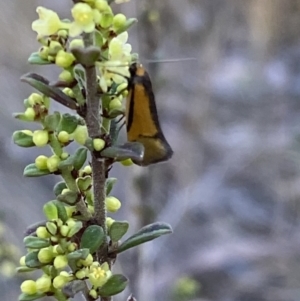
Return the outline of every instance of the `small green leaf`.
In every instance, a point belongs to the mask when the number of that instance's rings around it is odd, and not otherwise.
[[[106,191],[106,195],[109,195],[112,190],[114,186],[117,181],[117,178],[116,178],[110,177],[112,178],[107,178],[106,180],[105,187]]]
[[[73,165],[76,170],[79,170],[84,164],[87,158],[87,149],[84,147],[82,147],[77,149],[74,155],[74,160]]]
[[[135,18],[131,18],[127,19],[125,23],[122,27],[117,29],[116,31],[116,35],[117,33],[118,35],[123,32],[126,31],[132,26],[136,23],[137,23],[137,19]]]
[[[44,120],[44,125],[47,130],[54,131],[56,130],[60,122],[61,116],[59,112],[54,112],[53,114],[49,115],[46,116]]]
[[[99,47],[94,46],[90,46],[86,48],[79,47],[75,47],[71,48],[71,51],[74,56],[75,56],[77,62],[86,67],[90,67],[94,66],[96,61],[99,59],[100,55],[100,51]]]
[[[104,243],[105,239],[105,235],[102,227],[101,227],[97,225],[92,225],[88,227],[87,227],[84,232],[81,238],[80,247],[81,248],[87,248],[89,249],[91,254],[92,254],[97,250],[98,250],[100,246]]]
[[[71,170],[73,169],[74,159],[74,155],[72,155],[70,156],[64,160],[61,161],[58,166],[59,169],[62,170],[64,169]]]
[[[67,188],[66,183],[63,181],[56,183],[53,189],[55,196],[56,196],[60,195],[63,190]]]
[[[94,30],[94,37],[95,45],[100,48],[104,45],[104,41],[105,41],[102,34],[97,30]]]
[[[46,65],[53,64],[50,61],[43,59],[40,57],[39,52],[33,52],[28,59],[28,61],[30,64],[41,65]]]
[[[117,161],[122,161],[129,158],[133,160],[134,161],[140,162],[143,160],[144,152],[144,147],[141,143],[137,142],[129,142],[122,145],[115,145],[104,149],[101,153],[102,156],[108,158],[112,158],[116,160]]]
[[[150,224],[140,229],[137,233],[130,237],[121,244],[116,252],[120,253],[128,249],[149,241],[150,241],[158,237],[163,235],[172,233],[172,229],[170,225],[166,223],[158,222],[156,223]]]
[[[33,136],[27,134],[21,131],[15,131],[13,134],[13,140],[15,144],[21,147],[30,147],[35,146],[34,142],[33,141]]]
[[[120,222],[122,221],[117,221],[113,222],[109,230],[109,235],[111,239],[113,242],[117,242],[125,235],[128,230],[129,226],[129,223],[126,221]]]
[[[19,120],[32,122],[33,121],[32,117],[27,116],[27,115],[22,112],[17,112],[19,113],[13,113],[13,117]]]
[[[25,257],[25,265],[30,268],[39,268],[44,265],[38,261],[38,255],[39,251],[35,251],[28,253]]]
[[[61,202],[65,203],[69,205],[73,205],[77,203],[79,201],[80,197],[80,196],[77,192],[73,191],[68,191],[63,194],[58,195],[57,198],[58,201]]]
[[[37,249],[39,249],[50,246],[51,243],[50,243],[49,239],[45,239],[33,236],[26,236],[23,241],[24,244],[26,248]]]
[[[36,270],[33,268],[29,268],[25,266],[20,266],[22,267],[17,267],[16,270],[17,273],[21,273],[30,272]]]
[[[74,132],[77,127],[79,123],[79,121],[77,117],[68,113],[66,113],[62,115],[60,123],[57,129],[58,132],[63,131],[65,131],[69,133],[70,134]]]
[[[109,297],[117,294],[121,292],[126,288],[128,281],[128,280],[124,275],[118,274],[114,274],[116,275],[112,275],[107,281],[98,291],[99,295],[103,297]]]
[[[72,226],[72,227],[69,231],[68,235],[66,236],[71,237],[72,237],[81,230],[83,226],[81,221],[76,221],[74,226]]]
[[[67,255],[68,260],[78,260],[80,259],[85,260],[90,253],[89,249],[85,248],[87,249],[80,249],[75,251],[68,254]]]
[[[44,293],[38,293],[32,294],[28,295],[30,294],[21,293],[18,298],[19,301],[30,301],[42,298],[43,297],[47,295]]]
[[[87,190],[91,188],[92,184],[92,177],[88,175],[89,176],[81,177],[77,178],[76,181],[78,189],[82,192],[86,192]]]
[[[75,79],[76,79],[80,88],[81,89],[85,89],[85,73],[83,67],[80,65],[76,65],[73,70]]]
[[[68,218],[67,212],[65,207],[62,203],[58,201],[54,201],[54,203],[57,208],[58,214],[58,218],[62,220],[64,222],[65,222],[69,219]]]
[[[36,167],[35,163],[30,163],[32,164],[27,165],[24,170],[23,173],[24,176],[29,177],[37,177],[50,174],[50,171],[48,170],[40,170]]]
[[[28,83],[30,85],[45,95],[55,100],[61,104],[71,109],[76,110],[78,106],[75,101],[64,93],[58,88],[53,86],[50,86],[49,81],[45,78],[37,74],[31,73],[27,73],[21,77],[21,81]]]
[[[86,288],[86,284],[85,281],[81,280],[74,280],[72,281],[67,283],[62,289],[63,295],[64,293],[67,297],[72,298],[79,292],[84,290]]]
[[[50,202],[45,203],[43,207],[43,210],[44,214],[49,221],[58,219],[58,211],[57,207],[53,201],[48,201]]]

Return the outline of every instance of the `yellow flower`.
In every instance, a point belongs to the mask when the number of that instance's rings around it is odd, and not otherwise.
[[[56,33],[59,29],[66,28],[67,28],[67,24],[60,21],[59,16],[58,17],[57,13],[49,9],[39,6],[36,10],[39,16],[39,19],[34,21],[32,24],[32,30],[37,32],[38,33],[38,37],[40,38],[44,36],[48,36]]]
[[[127,78],[130,77],[129,66],[131,59],[131,52],[132,48],[130,44],[126,43],[128,38],[128,32],[124,32],[119,35],[111,40],[109,44],[108,57],[108,61],[103,63],[99,64],[100,76],[101,74],[100,81],[100,85],[101,89],[105,92],[107,91],[109,86],[114,82],[117,84],[127,83]]]
[[[96,288],[103,286],[107,281],[108,279],[112,274],[107,263],[106,262],[101,265],[97,262],[95,262],[91,265],[90,270],[90,272],[88,276],[90,281],[92,285]]]
[[[72,38],[79,35],[83,32],[90,33],[95,29],[95,22],[98,22],[100,18],[100,13],[97,9],[92,9],[88,4],[84,3],[76,3],[73,7],[71,12],[74,19],[74,22],[71,23],[69,30],[69,34]]]

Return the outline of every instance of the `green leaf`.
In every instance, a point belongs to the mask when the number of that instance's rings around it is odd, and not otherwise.
[[[107,281],[98,291],[99,295],[103,297],[107,297],[115,295],[121,292],[126,288],[128,281],[128,280],[124,275],[118,274],[114,274],[116,275],[112,275]]]
[[[122,145],[115,145],[104,149],[101,153],[103,157],[115,159],[117,161],[121,161],[125,160],[129,158],[133,160],[134,161],[140,162],[143,160],[144,152],[144,147],[141,143],[137,142],[129,142]]]
[[[113,222],[109,230],[109,235],[111,239],[113,242],[117,242],[125,235],[128,230],[129,226],[129,223],[126,221],[117,221]]]
[[[38,255],[39,251],[35,251],[28,253],[25,257],[25,265],[30,268],[39,268],[44,265],[38,261]]]
[[[87,248],[89,249],[91,254],[92,254],[97,250],[98,250],[100,246],[104,243],[105,239],[105,235],[102,227],[101,227],[97,225],[92,225],[88,227],[87,227],[84,232],[81,238],[80,247],[81,248]]]
[[[121,244],[118,248],[117,252],[120,253],[128,249],[154,239],[163,235],[172,233],[172,229],[170,225],[166,223],[158,222],[156,223],[150,224],[140,229],[137,233],[130,237]]]
[[[83,147],[77,149],[74,155],[74,160],[73,165],[76,170],[79,170],[84,164],[87,158],[87,148]]]
[[[62,289],[63,295],[64,293],[67,297],[72,298],[79,292],[82,291],[84,291],[86,287],[86,285],[85,281],[81,280],[74,280],[72,281],[67,283]]]
[[[77,117],[68,113],[66,113],[62,115],[60,123],[57,129],[58,132],[63,131],[65,131],[70,134],[74,132],[77,127],[79,123],[79,121]]]
[[[45,216],[46,216],[47,220],[51,221],[52,220],[56,220],[58,217],[58,209],[56,205],[53,201],[48,201],[50,202],[45,203],[43,207],[43,211]]]
[[[81,89],[85,89],[85,73],[83,67],[80,65],[76,65],[73,70],[75,79],[76,79],[80,88]]]
[[[30,147],[35,146],[34,142],[33,141],[33,136],[27,134],[21,131],[15,131],[13,134],[13,140],[15,144],[21,147]]]
[[[30,163],[32,164],[27,165],[24,170],[23,173],[24,176],[29,177],[37,177],[50,174],[50,171],[48,170],[40,170],[36,167],[35,163]]]
[[[127,19],[124,25],[120,28],[116,30],[116,34],[118,34],[118,35],[123,32],[126,31],[138,21],[136,18],[131,18]]]
[[[61,116],[59,112],[54,112],[53,114],[49,115],[46,116],[44,120],[44,125],[47,130],[54,131],[56,130],[60,122]]]
[[[58,214],[58,218],[62,220],[64,222],[65,222],[69,219],[68,218],[67,212],[65,207],[62,203],[58,201],[54,201],[54,203],[57,208]]]
[[[116,178],[110,177],[112,178],[107,178],[106,180],[105,187],[106,191],[106,195],[109,195],[112,190],[114,186],[117,181],[117,178]]]
[[[81,192],[85,192],[91,188],[92,184],[92,177],[88,175],[84,177],[80,177],[76,179],[77,186],[78,188]]]
[[[74,226],[70,229],[68,235],[66,236],[71,237],[72,237],[81,230],[83,226],[81,221],[76,221]]]
[[[28,83],[30,85],[45,95],[55,100],[61,104],[71,109],[75,110],[79,107],[78,106],[75,101],[64,93],[58,88],[56,87],[50,86],[49,81],[43,77],[37,74],[31,73],[27,73],[21,77],[21,81]]]
[[[33,52],[28,59],[28,61],[30,64],[41,65],[46,65],[53,64],[47,60],[41,58],[39,54],[39,52]]]
[[[24,244],[26,248],[37,249],[39,249],[50,246],[51,243],[50,243],[49,239],[45,239],[33,236],[26,236],[23,241]]]
[[[63,190],[67,188],[67,186],[65,182],[63,181],[56,183],[53,189],[53,191],[55,195],[56,196],[60,195]]]
[[[18,298],[19,301],[30,301],[42,298],[43,297],[47,295],[44,293],[38,293],[32,294],[28,295],[30,294],[21,293]]]
[[[58,166],[59,170],[61,170],[66,169],[71,170],[73,169],[74,159],[74,155],[69,156],[67,159],[61,161]]]
[[[22,267],[17,267],[16,270],[17,273],[21,273],[30,272],[35,270],[37,270],[33,268],[29,268],[25,266],[20,266]]]
[[[78,260],[80,259],[85,260],[90,253],[89,249],[85,248],[87,249],[80,249],[75,251],[68,254],[67,255],[67,259],[70,260]]]
[[[65,203],[69,205],[73,205],[77,203],[79,201],[80,197],[80,196],[77,192],[73,191],[68,191],[63,194],[58,195],[57,198],[58,201]]]
[[[71,48],[71,50],[72,54],[75,56],[77,62],[86,67],[90,67],[94,66],[96,61],[99,59],[100,55],[100,51],[99,47],[94,46],[90,46],[86,48],[80,47],[75,47]]]

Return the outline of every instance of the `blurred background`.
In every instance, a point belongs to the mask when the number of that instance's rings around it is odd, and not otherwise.
[[[115,10],[139,19],[139,23],[130,30],[130,42],[152,77],[159,115],[165,135],[175,151],[173,158],[166,163],[144,168],[115,166],[110,174],[120,179],[112,193],[122,200],[122,210],[113,218],[130,220],[130,234],[144,225],[158,220],[170,223],[174,230],[173,234],[148,243],[138,249],[120,255],[115,271],[125,273],[131,280],[127,291],[115,300],[125,300],[131,292],[141,301],[299,301],[300,295],[300,101],[300,0],[151,0],[132,0],[129,4],[114,5]],[[38,49],[35,33],[31,31],[31,22],[37,18],[35,8],[39,5],[59,11],[62,18],[68,17],[72,1],[33,1],[1,0],[0,21],[0,85],[2,104],[0,112],[0,196],[0,217],[2,225],[0,231],[0,291],[2,301],[17,300],[21,278],[11,277],[11,262],[24,252],[22,245],[23,235],[27,226],[42,219],[42,205],[53,198],[52,187],[59,180],[56,176],[34,179],[21,177],[25,165],[33,162],[39,151],[18,148],[11,143],[12,131],[29,126],[12,118],[12,112],[23,111],[23,100],[34,90],[19,81],[21,75],[28,72],[39,72],[53,81],[58,72],[49,67],[37,68],[26,63],[29,54]],[[146,64],[150,60],[161,60],[175,58],[193,58],[193,60],[170,63]]]

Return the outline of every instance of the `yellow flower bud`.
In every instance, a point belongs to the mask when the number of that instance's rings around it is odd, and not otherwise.
[[[63,237],[66,237],[69,231],[69,227],[66,225],[62,225],[60,228],[60,232]]]
[[[92,169],[90,165],[88,165],[84,167],[83,172],[86,174],[92,174]]]
[[[116,221],[110,217],[107,217],[106,220],[106,225],[108,229],[112,226],[111,225]]]
[[[70,136],[68,132],[64,131],[60,131],[58,134],[57,139],[58,137],[58,139],[61,143],[65,143],[69,142]]]
[[[75,275],[77,279],[84,279],[86,276],[86,272],[85,271],[81,269],[82,270],[77,271]]]
[[[31,106],[33,106],[37,104],[42,104],[43,102],[43,96],[37,93],[33,93],[28,97],[28,101]]]
[[[21,285],[20,287],[23,294],[24,293],[30,295],[32,295],[36,293],[37,291],[37,289],[35,281],[31,280],[25,280]]]
[[[113,19],[113,14],[111,13],[105,13],[107,12],[100,14],[100,18],[99,23],[102,28],[107,28],[112,25]]]
[[[35,163],[36,167],[40,170],[46,170],[47,168],[47,163],[48,157],[44,156],[45,155],[41,155],[39,156],[35,159]]]
[[[84,43],[82,39],[74,39],[70,42],[70,46],[69,44],[70,49],[74,48],[75,46],[75,48],[80,47],[84,48]]]
[[[97,291],[95,289],[91,289],[89,292],[89,294],[93,299],[97,299],[98,297]]]
[[[75,58],[72,53],[67,53],[66,51],[62,50],[60,50],[57,54],[55,60],[55,64],[60,67],[65,68],[67,68],[71,66],[75,60]]]
[[[74,93],[72,89],[67,87],[63,89],[62,92],[66,94],[68,96],[72,98],[74,98]]]
[[[106,11],[110,12],[109,8],[110,10],[110,8],[107,2],[108,1],[102,0],[96,0],[95,2],[95,6],[97,10],[98,9],[101,12],[106,12]]]
[[[60,156],[61,159],[64,160],[68,158],[69,157],[69,153],[65,152],[63,152]]]
[[[63,50],[63,46],[58,41],[52,40],[49,45],[49,55],[55,56],[57,55],[59,51]]]
[[[26,256],[22,256],[19,261],[19,264],[22,266],[26,266],[25,261]]]
[[[38,147],[42,147],[46,145],[48,145],[47,144],[49,140],[49,135],[48,131],[44,130],[35,130],[33,134],[33,140],[34,144]]]
[[[70,243],[68,246],[68,251],[71,252],[75,251],[77,248],[77,244],[75,243]]]
[[[74,132],[72,134],[75,141],[79,144],[84,145],[88,137],[88,134],[87,127],[82,125],[78,125]]]
[[[47,59],[49,55],[49,47],[47,46],[42,46],[39,50],[39,54],[40,58],[45,59],[43,60],[47,60]]]
[[[119,210],[121,206],[121,202],[115,197],[111,196],[107,196],[109,197],[106,197],[105,201],[106,203],[106,207],[108,211],[113,213]]]
[[[61,275],[57,276],[53,279],[53,287],[57,289],[61,289],[63,286],[69,282],[69,278]]]
[[[59,255],[55,257],[54,262],[53,264],[56,269],[61,269],[65,268],[68,264],[67,256],[65,255]]]
[[[95,138],[94,140],[93,138],[93,144],[94,150],[99,151],[103,150],[103,149],[105,146],[105,142],[104,140],[99,138]]]
[[[58,170],[58,166],[60,162],[60,158],[55,155],[51,156],[51,157],[47,159],[47,167],[50,172],[54,172]]]
[[[36,285],[37,291],[44,293],[50,291],[51,285],[51,277],[47,275],[43,275],[43,276],[37,279],[36,281]]]
[[[120,100],[118,100],[120,99],[116,97],[110,101],[109,105],[109,109],[112,110],[122,110],[122,104]]]
[[[60,80],[68,83],[72,82],[72,81],[74,78],[71,72],[67,70],[64,70],[60,73],[59,78]]]
[[[124,166],[129,166],[133,165],[133,163],[131,159],[127,159],[119,162]]]
[[[81,263],[85,266],[90,266],[93,262],[93,257],[90,253],[86,258],[87,259],[81,260]]]
[[[113,27],[116,29],[118,29],[124,26],[126,22],[126,16],[123,14],[116,14],[113,18]]]

